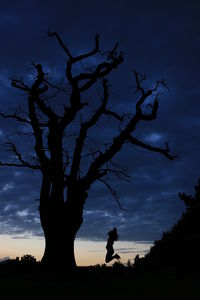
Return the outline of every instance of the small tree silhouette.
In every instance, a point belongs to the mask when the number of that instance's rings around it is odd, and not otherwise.
[[[133,267],[133,264],[132,264],[130,259],[128,259],[127,264],[127,268],[129,268],[129,269]]]
[[[24,254],[21,258],[21,262],[26,263],[36,263],[36,258],[34,256],[27,254],[25,256]]]

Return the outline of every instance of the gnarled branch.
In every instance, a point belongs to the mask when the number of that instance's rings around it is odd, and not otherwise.
[[[142,142],[134,137],[130,135],[128,138],[128,141],[132,144],[136,146],[143,148],[152,152],[156,152],[162,154],[166,157],[171,160],[174,160],[176,157],[176,155],[174,155],[170,154],[169,143],[165,142],[166,148],[161,148],[150,145],[143,142]]]
[[[98,170],[102,168],[102,166],[113,158],[121,149],[125,142],[130,141],[131,132],[134,132],[138,123],[143,120],[146,121],[150,121],[156,118],[158,107],[158,95],[156,94],[153,104],[150,104],[151,109],[151,113],[147,114],[143,114],[141,106],[151,94],[152,96],[153,90],[149,90],[145,91],[141,86],[141,82],[147,78],[144,76],[140,80],[138,74],[135,70],[136,81],[137,85],[137,89],[141,92],[141,96],[136,103],[136,112],[130,120],[126,126],[125,129],[121,130],[118,136],[114,137],[112,143],[108,149],[98,155],[91,164],[86,175],[82,179],[83,183],[88,189],[92,183],[96,180],[96,174],[98,174]],[[175,158],[170,152],[169,148],[167,143],[166,149],[162,149],[151,146],[138,141],[138,145],[148,148],[148,150],[161,153],[171,160]]]

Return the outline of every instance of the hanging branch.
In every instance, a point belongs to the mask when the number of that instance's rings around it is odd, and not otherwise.
[[[120,203],[120,199],[119,195],[110,185],[107,181],[101,178],[102,179],[97,179],[104,184],[108,189],[111,194],[115,200],[120,209],[125,211],[125,210]]]

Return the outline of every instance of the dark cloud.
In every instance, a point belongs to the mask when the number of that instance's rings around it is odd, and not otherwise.
[[[31,80],[31,60],[42,63],[48,68],[55,68],[58,78],[63,73],[65,60],[63,53],[54,40],[48,38],[46,32],[49,28],[60,33],[72,52],[76,54],[89,49],[94,45],[93,37],[97,31],[101,34],[101,47],[104,51],[118,41],[125,54],[125,62],[109,78],[111,86],[110,107],[117,111],[134,112],[134,107],[137,96],[134,92],[135,87],[133,68],[148,74],[147,86],[152,86],[155,81],[161,78],[165,78],[170,89],[164,93],[160,101],[159,113],[156,122],[139,124],[136,132],[137,136],[156,145],[162,146],[165,141],[170,141],[170,147],[179,154],[179,159],[171,163],[164,157],[126,145],[114,160],[127,168],[132,177],[129,183],[120,181],[116,177],[109,180],[121,196],[121,203],[126,211],[121,211],[112,197],[102,184],[96,183],[91,190],[84,214],[84,223],[79,232],[79,237],[90,239],[106,239],[106,233],[113,226],[118,227],[121,240],[151,241],[160,237],[163,231],[169,229],[181,214],[184,208],[177,195],[180,190],[191,194],[199,175],[200,129],[199,85],[200,45],[200,5],[198,1],[131,1],[73,1],[21,1],[1,1],[0,24],[1,47],[0,66],[0,111],[6,111],[14,107],[19,103],[26,105],[26,99],[18,94],[10,85],[8,78],[12,76],[25,76],[25,80]],[[39,222],[38,205],[39,191],[41,179],[40,175],[23,170],[0,169],[0,232],[16,236],[33,234],[41,237],[42,233]],[[0,119],[0,143],[5,140],[9,132],[18,130],[13,123]],[[97,140],[109,140],[114,132],[117,124],[105,118],[106,125],[110,128],[101,131]],[[30,152],[32,143],[17,138],[19,149]],[[0,152],[0,161],[11,157],[2,146]],[[98,102],[94,97],[93,106]],[[95,132],[91,132],[91,137],[95,136]]]

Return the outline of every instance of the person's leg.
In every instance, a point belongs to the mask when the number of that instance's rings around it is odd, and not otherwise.
[[[115,254],[114,257],[115,258],[118,260],[121,258],[118,254]]]
[[[118,259],[122,258],[117,254],[116,254],[112,256],[110,256],[106,255],[106,257],[105,262],[108,263],[114,259],[120,260]]]
[[[113,258],[112,258],[114,253],[114,249],[113,248],[109,248],[108,247],[106,256],[105,261],[106,263],[110,262]]]
[[[118,259],[122,258],[117,254],[113,255],[114,253],[114,249],[108,249],[105,260],[106,263],[108,263],[114,259],[120,260]]]

